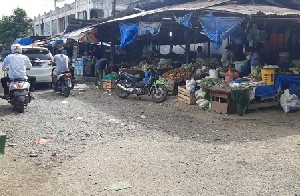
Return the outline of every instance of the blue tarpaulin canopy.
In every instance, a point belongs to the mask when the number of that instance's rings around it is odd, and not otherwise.
[[[200,22],[201,25],[204,31],[204,32],[215,45],[214,44],[215,49],[219,49],[221,46],[223,41],[230,36],[235,29],[241,24],[242,20],[241,18],[231,17],[214,17],[211,13],[207,15],[199,18]]]
[[[139,28],[138,35],[141,36],[146,35],[150,35],[154,36],[158,34],[160,32],[161,26],[161,22],[139,22]]]
[[[138,36],[150,35],[155,36],[160,32],[161,26],[161,22],[139,22],[139,24],[133,23],[120,23],[119,25],[121,37],[121,42],[120,47],[123,48],[135,42],[136,41]]]
[[[190,29],[192,29],[191,18],[193,13],[192,12],[188,14],[186,14],[186,15],[182,17],[178,17],[174,16],[174,20],[175,19],[177,23],[181,24],[186,27]]]
[[[64,44],[66,40],[67,39],[62,38],[58,38],[60,39],[53,40],[48,43],[49,46],[54,47],[60,44]]]
[[[131,44],[137,40],[139,28],[137,24],[127,23],[120,23],[119,27],[120,29],[121,38],[121,42],[120,47],[123,48],[126,46]]]
[[[25,38],[18,38],[14,41],[18,43],[19,43],[19,44],[24,46],[29,45],[33,43],[31,38],[27,37]]]

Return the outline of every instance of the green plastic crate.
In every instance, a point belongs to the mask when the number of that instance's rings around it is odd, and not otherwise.
[[[0,133],[0,156],[5,154],[5,148],[6,138],[6,134],[5,134],[1,132]]]

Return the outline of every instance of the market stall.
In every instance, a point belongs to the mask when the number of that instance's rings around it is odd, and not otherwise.
[[[300,54],[295,52],[300,46],[299,11],[280,7],[259,5],[238,5],[232,2],[227,4],[223,1],[204,2],[199,0],[193,2],[171,6],[166,9],[160,9],[148,11],[104,22],[96,26],[98,30],[97,35],[101,41],[111,42],[112,46],[111,53],[111,62],[133,74],[150,69],[158,69],[173,95],[177,95],[181,101],[190,104],[196,104],[202,108],[224,113],[237,113],[241,116],[250,109],[255,109],[272,106],[278,106],[280,98],[284,95],[294,97],[298,94],[298,87],[299,65]],[[174,53],[173,49],[175,45],[180,45],[184,51],[183,55]],[[169,54],[162,54],[160,48],[164,45],[169,45]],[[286,93],[288,88],[290,94]],[[218,51],[215,55],[214,51]]]

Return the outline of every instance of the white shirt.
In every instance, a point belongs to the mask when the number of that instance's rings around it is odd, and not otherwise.
[[[68,56],[67,56],[63,54],[58,54],[54,56],[53,62],[57,63],[56,64],[56,66],[55,71],[59,74],[63,73],[68,71],[68,66],[69,60]]]
[[[230,66],[233,62],[233,53],[230,51],[226,50],[223,54],[221,60],[221,61],[223,64],[223,66]]]
[[[11,80],[18,79],[28,79],[26,75],[26,68],[31,68],[32,66],[32,65],[28,57],[24,55],[20,54],[9,54],[4,60],[2,68],[4,70],[9,69],[9,73],[8,73]]]

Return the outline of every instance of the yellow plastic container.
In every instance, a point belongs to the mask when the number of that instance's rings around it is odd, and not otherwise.
[[[267,69],[263,68],[262,70],[261,68],[261,72],[262,82],[263,80],[266,84],[267,85],[271,86],[274,85],[275,81],[275,69]]]

